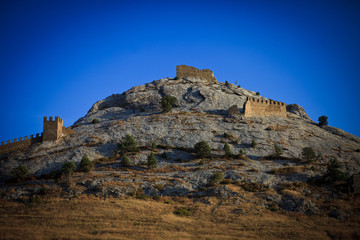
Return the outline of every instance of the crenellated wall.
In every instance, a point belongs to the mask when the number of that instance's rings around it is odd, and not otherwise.
[[[26,150],[27,148],[33,144],[42,142],[43,138],[42,134],[36,134],[36,136],[32,135],[24,137],[20,137],[19,139],[14,139],[13,141],[9,140],[6,142],[1,142],[0,147],[0,154],[6,153],[9,152],[16,150]]]
[[[274,116],[278,116],[286,118],[287,116],[286,109],[286,105],[285,103],[269,100],[264,100],[256,98],[248,98],[244,106],[244,113],[245,117],[263,116],[265,117]]]
[[[189,66],[185,65],[177,65],[176,68],[176,74],[177,78],[185,78],[190,77],[197,78],[201,78],[205,80],[210,83],[217,83],[217,79],[215,78],[213,73],[211,70],[207,69],[200,70],[194,67]]]
[[[43,124],[43,133],[34,135],[18,138],[20,139],[14,139],[13,141],[9,140],[6,142],[1,142],[0,147],[0,154],[2,154],[17,150],[25,150],[31,145],[36,143],[40,143],[44,141],[58,141],[62,135],[66,135],[75,133],[75,131],[70,128],[65,128],[63,125],[63,121],[60,117],[56,116],[55,118],[51,117],[44,117]]]

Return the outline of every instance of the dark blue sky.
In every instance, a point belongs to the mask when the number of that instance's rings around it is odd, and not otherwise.
[[[166,77],[175,77],[175,66],[181,64],[212,69],[219,82],[236,82],[244,88],[260,92],[263,96],[291,104],[296,103],[304,107],[311,118],[316,121],[321,114],[328,116],[330,125],[360,136],[359,119],[360,102],[358,98],[360,87],[360,1],[303,0],[299,1],[141,1],[56,1],[32,1],[0,0],[0,75],[1,83],[0,106],[1,110],[0,125],[0,141],[42,132],[42,116],[58,115],[63,118],[66,126],[70,126],[79,118],[84,116],[93,103],[115,93],[121,93],[132,87]]]

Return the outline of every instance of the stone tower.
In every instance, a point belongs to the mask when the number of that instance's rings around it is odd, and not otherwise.
[[[47,120],[47,117],[44,117],[43,128],[43,141],[58,141],[60,138],[62,133],[63,125],[63,120],[60,118],[56,116],[54,121],[52,117],[49,117],[49,120]]]

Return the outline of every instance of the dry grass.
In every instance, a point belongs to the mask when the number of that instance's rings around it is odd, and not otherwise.
[[[2,201],[0,208],[0,239],[7,239],[329,239],[329,236],[340,236],[344,238],[350,238],[355,235],[360,226],[359,221],[343,222],[325,217],[312,217],[296,214],[282,214],[266,211],[255,214],[240,214],[247,205],[236,206],[224,204],[220,200],[212,199],[210,204],[197,203],[185,198],[171,200],[163,198],[158,201],[150,200],[140,200],[131,198],[125,199],[111,199],[104,200],[93,197],[80,197],[82,198],[69,200],[53,199],[30,205],[26,205],[14,202]],[[191,209],[191,216],[181,217],[174,214],[175,210],[183,207]]]
[[[294,174],[300,172],[300,168],[298,167],[285,167],[281,168],[278,168],[271,170],[271,173],[277,175],[289,175]]]

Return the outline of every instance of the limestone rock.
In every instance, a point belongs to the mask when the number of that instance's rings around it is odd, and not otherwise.
[[[296,104],[290,104],[286,106],[286,110],[289,112],[294,114],[302,118],[303,119],[307,120],[311,120],[305,111],[300,105]]]
[[[240,112],[237,105],[235,105],[231,106],[228,110],[228,115],[232,116],[233,115],[240,115]]]

